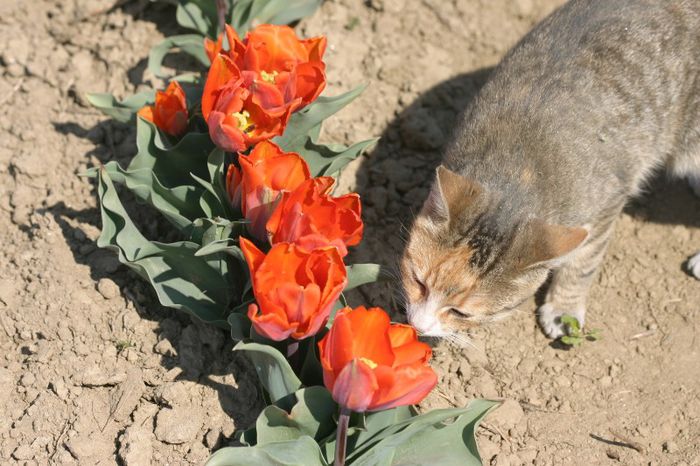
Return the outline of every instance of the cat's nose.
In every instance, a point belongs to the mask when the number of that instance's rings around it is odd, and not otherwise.
[[[439,336],[442,332],[441,325],[435,312],[420,305],[409,305],[407,312],[408,322],[416,329],[419,334],[427,336]]]

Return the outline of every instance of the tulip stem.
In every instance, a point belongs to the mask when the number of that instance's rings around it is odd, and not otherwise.
[[[344,466],[345,462],[347,441],[347,433],[351,411],[348,409],[342,406],[338,423],[335,454],[334,466]]]
[[[218,28],[217,28],[220,33],[224,31],[226,22],[226,18],[228,9],[228,6],[226,0],[216,0],[216,5],[218,21]],[[229,48],[233,48],[231,44],[229,44]]]

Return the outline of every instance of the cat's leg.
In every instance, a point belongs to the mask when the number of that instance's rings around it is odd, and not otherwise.
[[[599,266],[602,261],[613,230],[613,227],[617,214],[601,225],[592,227],[587,240],[564,265],[554,270],[551,283],[547,291],[544,304],[537,311],[538,322],[545,334],[550,338],[558,338],[565,334],[565,326],[561,322],[561,316],[568,315],[575,317],[583,327],[585,321],[586,301],[590,286],[595,278]]]
[[[691,124],[689,124],[686,132],[676,153],[670,157],[668,168],[671,174],[677,177],[687,179],[689,185],[696,196],[700,197],[700,130],[697,125],[692,123],[697,122],[700,117],[700,98],[696,98],[694,105],[690,108],[689,112]],[[700,252],[698,252],[687,261],[687,269],[695,278],[700,279]],[[700,97],[700,89],[696,89],[696,95]]]
[[[697,252],[694,256],[690,257],[687,263],[687,270],[696,278],[700,280],[700,252]],[[694,175],[688,177],[688,181],[691,188],[698,197],[700,197],[700,171],[696,176]]]

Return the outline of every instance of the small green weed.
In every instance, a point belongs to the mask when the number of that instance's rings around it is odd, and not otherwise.
[[[119,353],[120,353],[128,348],[136,346],[134,345],[136,344],[128,340],[119,340],[115,342],[115,346],[118,352]]]
[[[346,30],[351,31],[357,27],[360,23],[360,19],[357,17],[352,17],[344,26]]]
[[[593,329],[585,331],[582,331],[579,321],[575,317],[568,315],[561,316],[561,321],[566,327],[566,331],[567,335],[561,337],[560,341],[568,346],[577,347],[585,341],[595,341],[601,338],[600,334],[601,330],[597,329]]]

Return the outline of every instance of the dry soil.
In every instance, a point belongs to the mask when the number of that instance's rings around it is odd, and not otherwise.
[[[172,8],[159,2],[104,0],[2,0],[0,8],[0,224],[0,464],[201,464],[211,451],[230,442],[233,433],[251,424],[261,406],[254,376],[245,360],[233,354],[226,334],[157,305],[149,288],[110,254],[94,247],[100,225],[93,182],[77,176],[88,167],[112,159],[125,163],[135,154],[133,128],[110,121],[85,103],[85,91],[109,91],[121,97],[161,83],[145,70],[147,51],[165,35],[178,33]],[[462,406],[472,397],[503,398],[504,406],[488,417],[477,435],[485,465],[700,465],[700,341],[700,283],[686,275],[681,264],[700,246],[700,204],[684,183],[660,177],[624,212],[599,279],[592,290],[588,325],[602,329],[603,339],[568,351],[550,343],[536,327],[532,300],[513,319],[473,333],[474,348],[460,348],[438,341],[435,347],[435,365],[441,381],[422,407]],[[489,70],[516,40],[562,1],[558,0],[337,0],[325,2],[316,14],[299,25],[300,33],[328,35],[329,95],[369,82],[364,95],[325,126],[324,138],[335,143],[375,136],[381,137],[377,146],[343,173],[342,188],[361,192],[367,226],[365,243],[352,253],[353,260],[394,264],[413,213],[426,195],[428,182],[455,117],[488,77]],[[368,286],[350,300],[399,310],[394,282]],[[172,237],[164,223],[127,200],[146,234],[155,239]]]

